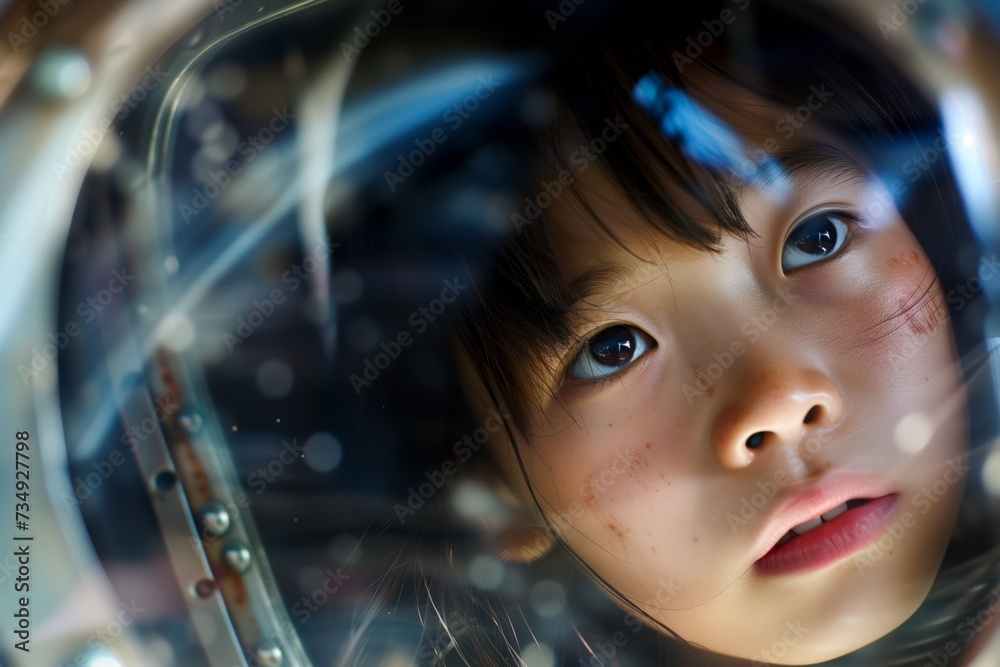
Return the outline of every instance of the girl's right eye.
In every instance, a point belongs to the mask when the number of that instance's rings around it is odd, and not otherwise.
[[[645,332],[633,326],[616,325],[607,328],[593,335],[585,344],[573,361],[569,373],[572,379],[584,382],[600,380],[621,371],[657,345]]]

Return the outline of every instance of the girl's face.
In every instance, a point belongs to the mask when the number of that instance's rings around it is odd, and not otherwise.
[[[902,623],[922,602],[940,563],[955,517],[965,475],[964,389],[942,291],[933,267],[896,210],[845,148],[823,148],[806,126],[779,149],[788,156],[811,154],[806,168],[786,169],[787,181],[744,188],[740,208],[757,236],[746,241],[726,236],[717,255],[691,248],[654,233],[596,166],[577,176],[577,187],[623,243],[614,243],[567,195],[553,203],[547,223],[563,278],[592,286],[572,324],[584,345],[557,353],[558,368],[549,387],[535,387],[540,397],[552,392],[520,447],[528,480],[565,542],[607,582],[681,637],[713,651],[767,662],[797,664],[825,661],[872,642]],[[765,122],[741,131],[760,146],[786,111],[757,105]],[[524,488],[520,470],[510,474]]]

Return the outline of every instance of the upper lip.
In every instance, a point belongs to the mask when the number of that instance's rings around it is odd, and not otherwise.
[[[872,475],[855,473],[843,474],[832,473],[825,476],[817,482],[805,487],[788,488],[785,493],[775,497],[773,510],[766,516],[758,531],[754,549],[754,563],[768,553],[785,534],[794,527],[830,511],[852,499],[874,499],[893,493],[886,480]]]

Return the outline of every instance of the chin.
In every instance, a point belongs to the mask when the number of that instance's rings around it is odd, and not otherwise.
[[[778,637],[767,650],[751,655],[738,656],[757,664],[811,665],[842,657],[881,640],[906,622],[924,602],[932,586],[943,550],[935,544],[922,551],[927,557],[917,560],[883,559],[882,563],[854,585],[854,599],[852,603],[833,612],[816,614],[804,624],[810,631],[793,644]],[[905,547],[896,554],[909,551]],[[854,565],[843,563],[853,569]]]

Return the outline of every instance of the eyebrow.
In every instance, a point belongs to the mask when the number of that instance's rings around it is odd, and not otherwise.
[[[793,182],[798,178],[822,177],[836,179],[841,182],[868,177],[866,171],[856,159],[838,147],[823,142],[809,141],[792,148],[788,148],[773,154],[769,154],[769,159],[752,174],[734,187],[734,194],[739,198],[750,188],[758,188],[766,190],[780,188],[786,179]]]
[[[572,279],[569,284],[571,290],[576,298],[573,304],[574,310],[598,294],[611,293],[615,287],[632,275],[637,271],[643,261],[628,254],[625,258],[618,260],[612,260],[587,268]]]
[[[644,268],[653,263],[625,251],[620,258],[610,259],[599,264],[593,264],[572,277],[568,284],[574,298],[570,308],[570,313],[577,316],[583,316],[585,320],[592,321],[582,314],[592,309],[607,315],[603,301],[609,301],[620,297],[629,292],[639,288],[657,278],[653,275],[648,279],[643,279],[641,283],[634,281],[628,282]],[[660,266],[657,275],[669,274],[669,267]],[[626,288],[622,289],[622,283],[627,283]]]
[[[751,188],[771,189],[780,187],[786,179],[794,184],[796,179],[814,178],[819,177],[833,179],[838,183],[868,177],[867,172],[856,159],[836,146],[818,141],[809,141],[769,155],[771,159],[751,177],[738,183],[732,190],[738,201]],[[592,265],[576,275],[569,282],[569,286],[576,298],[573,305],[574,310],[584,303],[601,294],[611,294],[617,286],[633,275],[644,262],[640,259],[628,254],[624,259],[609,260],[598,265]]]

